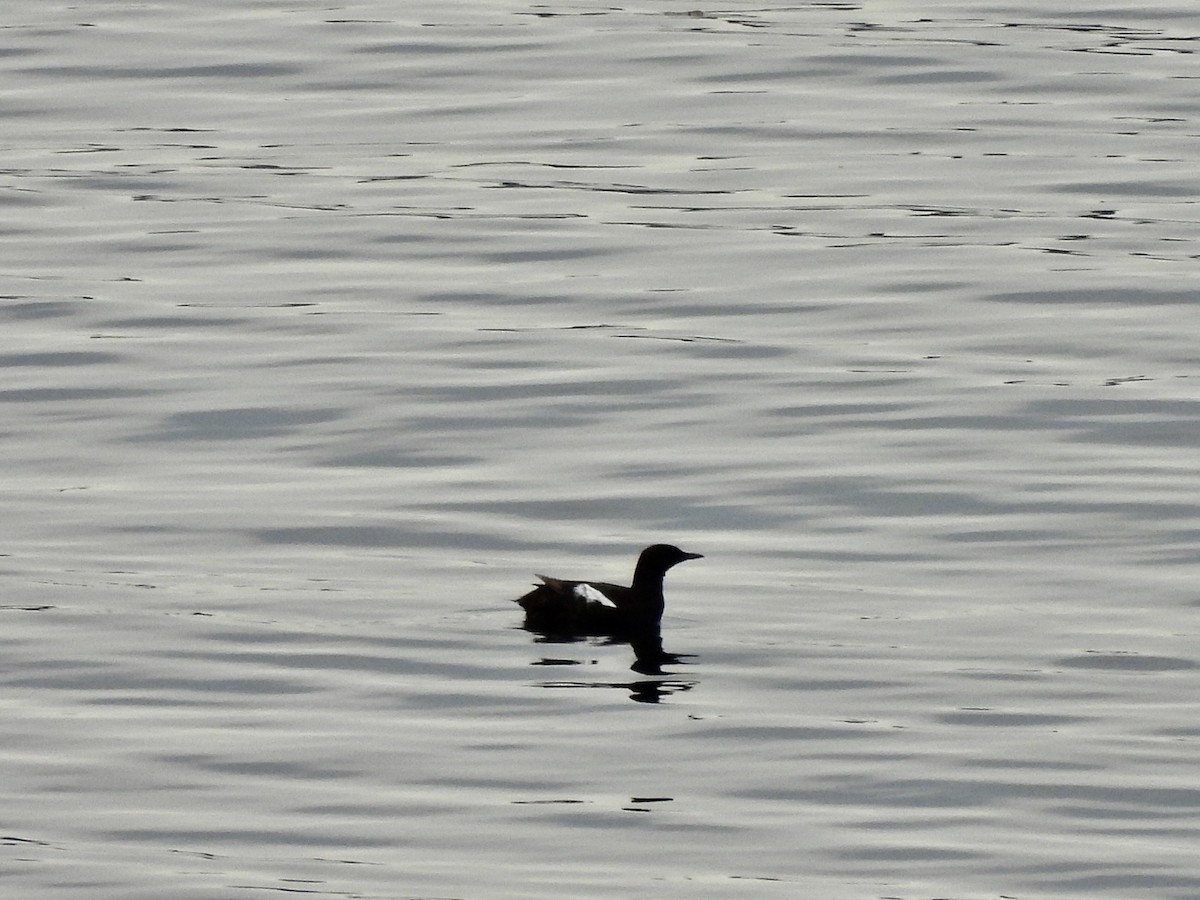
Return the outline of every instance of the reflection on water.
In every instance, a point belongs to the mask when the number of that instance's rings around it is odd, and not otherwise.
[[[612,688],[628,691],[631,700],[642,703],[656,703],[675,694],[691,690],[699,682],[676,680],[665,678],[656,680],[646,680],[631,682],[587,682],[559,681],[539,682],[537,686],[545,688]]]

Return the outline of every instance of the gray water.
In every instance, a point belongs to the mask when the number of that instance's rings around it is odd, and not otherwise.
[[[0,482],[0,886],[12,898],[253,898],[295,894],[361,898],[1194,898],[1200,895],[1198,560],[1200,14],[1191,0],[1116,8],[1082,4],[649,4],[100,2],[75,5],[9,0],[0,13]],[[540,643],[511,604],[537,573],[625,581],[640,547],[663,540],[706,555],[668,576],[666,647],[697,656],[654,679],[633,674],[625,645]]]

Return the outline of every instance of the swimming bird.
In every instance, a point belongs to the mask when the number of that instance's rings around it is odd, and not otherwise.
[[[629,587],[604,582],[564,580],[538,574],[541,584],[515,601],[525,610],[525,629],[542,633],[573,636],[609,635],[629,640],[637,656],[636,670],[639,664],[653,672],[662,662],[677,662],[679,657],[662,651],[660,627],[664,609],[663,582],[666,572],[680,562],[702,558],[702,554],[686,552],[673,545],[655,543],[641,552],[635,568],[632,583]]]

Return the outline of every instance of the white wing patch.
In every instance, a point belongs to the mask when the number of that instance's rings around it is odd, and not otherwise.
[[[590,604],[594,603],[606,607],[616,609],[615,604],[606,596],[593,586],[585,583],[580,583],[574,587],[574,594]]]

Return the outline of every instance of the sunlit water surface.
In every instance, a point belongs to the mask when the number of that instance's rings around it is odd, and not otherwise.
[[[1072,2],[725,5],[550,3],[6,2],[0,27],[0,425],[4,514],[0,522],[0,879],[5,897],[134,900],[307,896],[369,898],[1194,898],[1200,894],[1199,568],[1200,20],[1192,0],[1113,7]],[[624,645],[539,643],[510,604],[536,573],[624,580],[641,546],[665,539],[706,555],[668,577],[667,649],[697,655],[660,678],[636,676]]]

